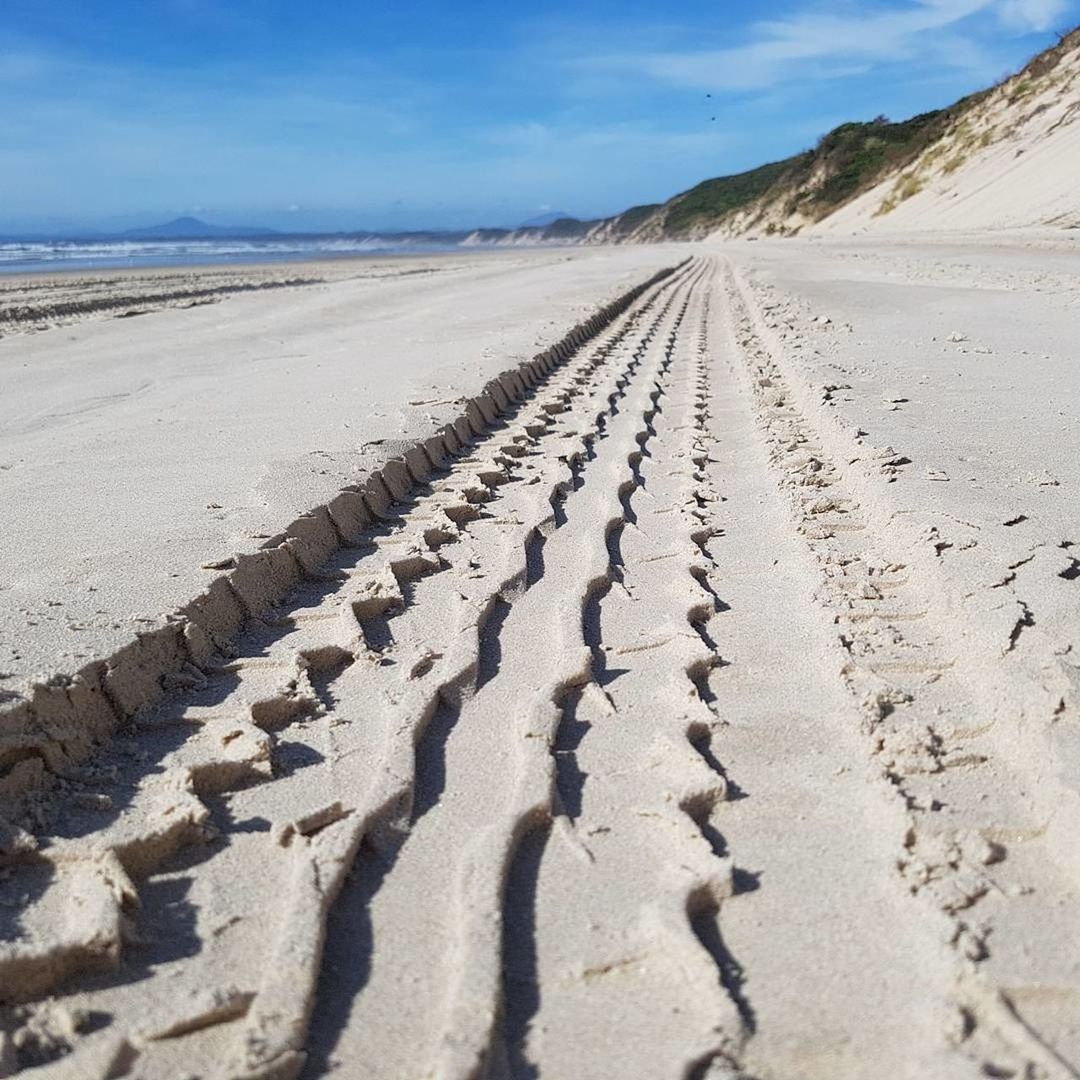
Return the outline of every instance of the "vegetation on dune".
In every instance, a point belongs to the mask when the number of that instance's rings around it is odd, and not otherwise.
[[[1064,57],[1080,43],[1080,26],[1067,32],[1058,32],[1058,43],[1032,58],[1020,73],[1021,84],[1025,79],[1038,79],[1054,71],[1059,65]]]
[[[918,115],[908,120],[894,123],[882,116],[869,123],[846,123],[823,137],[816,151],[817,160],[826,167],[827,177],[821,184],[807,192],[808,201],[827,211],[847,201],[876,183],[883,173],[910,160],[942,136],[945,130],[946,111],[940,110]]]
[[[598,222],[594,221],[582,221],[572,218],[561,218],[542,228],[542,232],[545,239],[569,239],[582,237]]]
[[[769,233],[796,233],[803,224],[821,220],[890,176],[900,178],[877,212],[886,214],[925,185],[925,179],[910,180],[904,175],[921,156],[927,164],[940,163],[943,174],[950,175],[962,167],[973,149],[988,147],[999,133],[993,130],[970,131],[972,110],[1005,84],[1010,105],[1021,102],[1053,84],[1054,73],[1064,57],[1080,44],[1079,29],[1060,35],[1059,44],[1033,58],[1017,76],[957,101],[951,106],[895,122],[882,115],[871,121],[845,123],[823,136],[814,149],[744,173],[708,180],[677,196],[646,217],[636,239],[693,238],[720,228],[743,211],[737,229],[758,227]]]
[[[670,201],[660,220],[664,236],[686,237],[719,227],[728,217],[755,204],[776,200],[786,216],[799,214],[816,221],[874,185],[884,174],[903,168],[944,135],[957,111],[968,106],[972,99],[967,99],[950,109],[925,113],[900,122],[892,122],[883,116],[868,122],[849,122],[824,135],[814,150],[740,174],[705,181]]]
[[[737,232],[760,229],[767,234],[794,234],[805,224],[821,220],[890,177],[894,184],[876,212],[885,215],[926,187],[930,168],[950,176],[962,167],[974,151],[985,148],[1009,132],[995,127],[979,128],[977,106],[1005,85],[1009,105],[1020,103],[1053,85],[1060,62],[1080,45],[1080,28],[1060,35],[1058,44],[1033,58],[1018,75],[958,101],[951,106],[895,122],[885,117],[843,124],[823,136],[814,149],[741,173],[707,180],[659,205],[638,206],[604,221],[606,236],[620,240],[695,239],[729,224]]]
[[[725,216],[746,206],[770,190],[800,158],[795,158],[769,164],[744,173],[708,180],[676,197],[669,203],[663,221],[664,234],[673,237],[682,237],[693,231],[696,226],[719,221]]]
[[[652,217],[661,208],[663,204],[645,204],[632,207],[622,213],[612,220],[612,231],[614,235],[621,236],[630,234]]]

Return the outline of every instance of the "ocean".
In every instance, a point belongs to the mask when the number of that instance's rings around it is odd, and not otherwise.
[[[378,236],[345,237],[329,235],[230,239],[89,240],[67,239],[31,240],[0,240],[0,274],[120,268],[129,269],[194,265],[237,264],[369,255],[418,254],[455,250],[459,245],[455,242],[402,241]]]

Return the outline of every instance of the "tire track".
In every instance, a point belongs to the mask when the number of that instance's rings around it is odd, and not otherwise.
[[[370,980],[359,995],[332,1054],[362,1075],[482,1075],[494,1064],[490,1047],[500,994],[501,893],[519,839],[551,814],[552,770],[548,747],[558,719],[558,698],[586,676],[587,653],[561,602],[587,589],[599,571],[582,557],[580,515],[590,522],[596,512],[596,491],[606,491],[618,433],[631,429],[645,406],[648,368],[658,366],[648,342],[663,335],[657,328],[644,336],[628,376],[620,376],[606,395],[596,434],[580,457],[580,469],[562,504],[567,520],[552,531],[544,543],[544,572],[537,582],[514,600],[499,629],[500,666],[491,678],[462,701],[461,715],[446,743],[447,782],[443,797],[415,824],[371,910],[376,944]],[[531,644],[536,633],[552,644],[548,655],[537,655]],[[670,306],[661,314],[660,328],[675,319]],[[420,966],[414,952],[418,941],[424,941],[424,960]],[[402,1041],[402,1029],[414,1034]]]
[[[1024,795],[1025,782],[1002,753],[971,692],[948,626],[935,616],[934,598],[922,592],[925,581],[877,528],[874,515],[863,508],[844,465],[829,456],[826,441],[797,406],[780,358],[763,335],[761,321],[746,286],[728,269],[725,286],[760,425],[770,446],[771,463],[820,572],[818,600],[834,619],[847,687],[859,706],[869,756],[902,808],[904,825],[896,840],[897,886],[916,897],[949,928],[944,936],[951,968],[948,993],[951,1005],[939,1019],[943,1036],[986,1075],[1076,1076],[1076,1067],[1055,1048],[1071,1041],[1068,1003],[1075,1002],[1072,947],[1061,959],[1058,989],[1047,995],[1045,972],[1034,972],[1022,946],[1029,929],[1030,894],[1074,897],[1075,889],[1057,870],[1043,820],[1033,816]],[[1076,941],[1074,906],[1047,917],[1062,941]],[[1048,1024],[1043,1031],[1023,1013],[1019,1001],[1030,1002]]]
[[[449,590],[447,595],[428,596],[423,612],[416,606],[415,636],[400,634],[394,651],[400,654],[403,641],[411,637],[413,648],[424,657],[432,650],[432,612],[443,611],[462,595],[481,615],[465,629],[469,662],[457,665],[454,680],[439,687],[438,701],[452,710],[455,723],[434,734],[446,739],[432,743],[423,720],[406,741],[401,738],[401,718],[428,715],[435,702],[414,703],[392,694],[387,710],[387,727],[381,741],[399,747],[398,759],[386,771],[393,777],[408,776],[413,757],[420,761],[446,756],[449,743],[462,720],[484,637],[490,638],[490,617],[507,598],[517,595],[529,561],[522,558],[529,537],[551,526],[551,504],[567,483],[563,478],[550,485],[519,484],[518,493],[525,503],[490,519],[495,536],[485,544],[477,534],[475,545],[455,554],[457,567],[505,566],[502,576],[474,570],[482,594],[478,597],[453,574],[424,580]],[[394,906],[393,896],[402,889],[409,863],[402,863],[399,847],[416,846],[414,837],[422,819],[412,805],[409,791],[396,800],[369,838],[374,848],[394,860],[382,887],[369,903],[375,952],[371,958],[369,981],[353,1010],[363,1009],[363,1001],[381,997],[377,988],[382,954],[390,947],[377,917],[380,906]],[[569,444],[564,456],[573,474],[588,442],[587,425],[583,431],[576,423],[590,423],[600,405],[617,396],[635,362],[632,353],[623,372],[616,361],[610,374],[591,386],[582,397],[581,411],[564,416],[565,399],[543,405],[542,415],[559,418]],[[266,1057],[261,1027],[281,1027],[272,1011],[266,1022],[249,1020],[244,1053],[244,1068],[252,1069]],[[280,941],[286,941],[294,922],[312,909],[312,897],[298,892],[291,915],[284,919]],[[665,296],[658,313],[645,320],[643,332],[647,338],[672,302]],[[483,481],[499,482],[500,472],[483,462],[476,475]],[[364,1046],[365,1059],[381,1060],[378,1048]],[[468,531],[478,534],[485,518],[471,519]],[[444,801],[442,797],[423,804],[425,815]],[[488,497],[478,488],[472,493],[484,506]],[[431,888],[426,880],[415,887],[418,896]],[[521,531],[506,528],[523,520],[530,523]],[[393,815],[397,818],[387,836],[386,820]],[[313,979],[318,959],[315,953],[310,964]],[[310,994],[297,1007],[310,1008]],[[390,803],[372,800],[370,804],[385,807]],[[358,1023],[354,1015],[349,1017],[350,1029]],[[352,693],[352,700],[360,701],[363,695]],[[450,640],[462,642],[460,632]],[[620,353],[617,347],[613,354],[617,362]],[[395,1012],[394,1024],[403,1019]],[[292,1053],[299,1050],[295,1039]],[[553,465],[559,470],[557,454]]]
[[[557,344],[490,381],[476,397],[464,400],[458,417],[371,472],[363,482],[348,487],[323,504],[303,514],[256,549],[235,554],[217,567],[227,571],[181,608],[142,625],[131,640],[73,672],[55,672],[0,695],[0,807],[8,818],[33,814],[41,790],[63,790],[69,776],[116,733],[158,702],[169,689],[198,684],[203,667],[214,664],[215,653],[231,651],[248,620],[266,615],[325,562],[378,521],[382,506],[407,497],[435,463],[453,456],[476,436],[484,436],[529,391],[623,315],[639,298],[675,272],[669,268],[627,292],[572,328]]]
[[[730,859],[709,840],[711,811],[727,796],[725,782],[695,746],[714,718],[695,689],[693,673],[717,659],[694,625],[711,600],[700,584],[698,476],[702,333],[709,279],[689,298],[682,323],[665,343],[665,358],[635,436],[621,443],[620,470],[608,485],[607,531],[595,540],[601,585],[584,602],[580,619],[591,650],[591,679],[563,707],[562,724],[581,728],[575,748],[554,749],[574,759],[573,771],[583,777],[577,812],[565,815],[520,851],[506,899],[503,982],[506,999],[505,1052],[511,1076],[642,1076],[703,1074],[706,1068],[734,1067],[753,1014],[740,986],[739,967],[724,945],[716,914],[735,891]],[[681,567],[682,573],[656,574],[658,562]]]
[[[145,720],[141,734],[101,755],[82,776],[83,791],[60,807],[48,844],[38,853],[23,833],[9,885],[15,893],[36,874],[52,877],[20,921],[21,939],[0,956],[4,991],[33,999],[82,971],[103,970],[98,983],[68,996],[69,1007],[134,1023],[120,1041],[162,1075],[212,1049],[208,1075],[289,1075],[298,1071],[321,950],[324,921],[361,841],[391,852],[407,833],[413,813],[415,746],[440,704],[454,702],[476,671],[479,635],[497,597],[518,587],[527,573],[526,545],[551,524],[553,498],[564,488],[599,400],[619,385],[631,336],[650,330],[685,274],[651,288],[640,305],[602,334],[582,357],[552,378],[539,399],[441,475],[447,460],[418,455],[364,495],[365,509],[381,526],[312,576],[322,579],[299,591],[292,608],[254,625],[239,656],[208,675],[192,673],[196,689]],[[130,960],[115,974],[130,921],[164,931],[161,944],[136,942],[135,956],[166,974],[147,986],[140,1016],[125,1008]],[[221,925],[197,927],[202,938],[229,944],[197,953],[176,938],[178,925],[198,922],[198,911],[223,910],[219,896],[232,897]],[[37,953],[33,944],[64,909],[80,912],[79,937]],[[236,1049],[225,1067],[214,1042],[176,1036],[236,1022]],[[260,985],[235,986],[236,958],[261,955],[266,976]],[[244,906],[255,897],[278,896],[277,937]],[[164,881],[175,881],[191,899],[165,900],[163,911],[146,902]],[[101,1041],[71,1032],[54,1053]],[[490,522],[501,541],[492,545],[477,538]],[[36,1014],[12,1017],[14,1029],[26,1030]],[[193,845],[204,850],[194,862],[183,853]],[[407,492],[416,481],[430,483],[411,498]]]

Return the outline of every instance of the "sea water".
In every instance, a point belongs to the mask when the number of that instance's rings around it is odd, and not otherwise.
[[[11,273],[118,268],[130,269],[194,265],[235,264],[393,254],[423,254],[457,249],[457,243],[406,242],[375,236],[325,236],[310,236],[227,239],[93,240],[65,239],[33,240],[0,240],[0,273]]]

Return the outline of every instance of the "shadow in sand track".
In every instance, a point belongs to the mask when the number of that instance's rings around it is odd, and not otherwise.
[[[480,635],[479,648],[479,657],[476,684],[477,691],[493,679],[498,673],[502,657],[501,639],[500,635],[504,624],[512,608],[512,604],[500,595],[495,601],[488,616],[484,621]]]
[[[719,906],[713,899],[701,899],[701,907],[691,908],[690,915],[691,926],[695,935],[712,958],[719,972],[720,981],[735,1005],[747,1033],[752,1034],[756,1029],[756,1018],[754,1010],[745,992],[746,975],[742,966],[726,946],[720,931],[718,916]]]
[[[582,694],[581,689],[573,689],[561,702],[562,717],[557,730],[553,749],[556,773],[556,788],[560,810],[573,821],[581,815],[584,788],[589,775],[580,768],[577,757],[577,750],[592,725],[577,716]]]
[[[522,840],[510,869],[505,892],[502,937],[503,969],[503,1037],[509,1076],[515,1080],[532,1080],[540,1074],[525,1053],[530,1023],[539,1009],[541,993],[539,979],[536,937],[536,897],[541,864],[551,833],[550,825],[546,825],[533,831]]]
[[[440,701],[438,708],[426,728],[415,749],[415,776],[412,820],[414,824],[439,802],[446,787],[446,744],[460,716],[461,708],[457,702]]]
[[[328,917],[322,965],[307,1043],[307,1062],[301,1075],[304,1080],[315,1080],[338,1066],[332,1056],[340,1034],[347,1024],[353,1001],[366,985],[370,975],[375,947],[369,906],[394,865],[394,856],[386,857],[379,854],[364,841],[358,854],[349,877]],[[348,1063],[344,1061],[341,1076],[349,1075]]]

